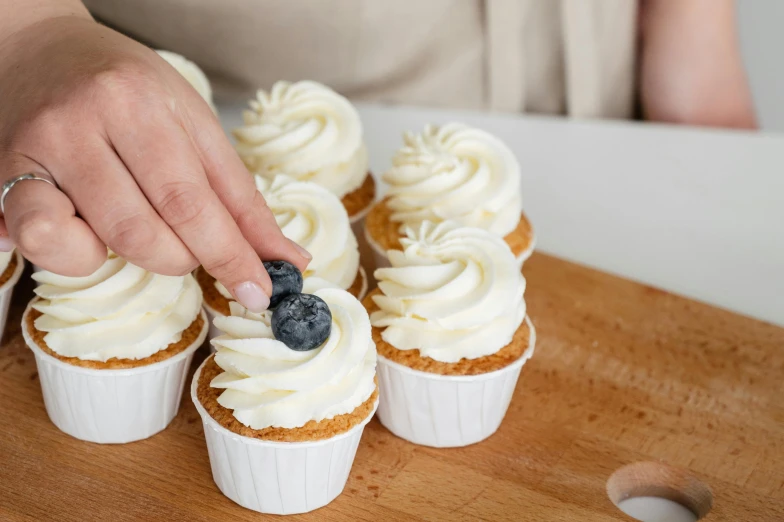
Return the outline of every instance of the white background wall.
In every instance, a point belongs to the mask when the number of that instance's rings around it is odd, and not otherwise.
[[[737,0],[741,46],[755,99],[758,115],[762,128],[771,131],[784,132],[784,0]]]

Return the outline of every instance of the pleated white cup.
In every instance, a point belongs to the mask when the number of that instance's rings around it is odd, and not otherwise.
[[[309,442],[282,442],[266,441],[243,436],[226,429],[213,419],[200,402],[197,395],[198,379],[206,360],[195,373],[191,388],[191,397],[202,419],[209,457],[214,481],[224,495],[241,506],[261,513],[283,515],[309,512],[327,505],[343,491],[365,426],[373,416],[373,412],[361,423],[347,432],[325,440]]]
[[[148,365],[126,369],[91,369],[68,364],[46,353],[34,342],[27,326],[27,316],[32,309],[29,304],[22,321],[23,336],[28,346],[34,352],[46,410],[53,423],[62,431],[78,439],[90,442],[109,444],[120,444],[145,439],[165,429],[177,414],[193,354],[203,344],[208,328],[203,312],[204,325],[197,339],[183,351],[162,361]]]
[[[499,370],[488,373],[470,376],[451,376],[418,371],[394,362],[379,355],[377,368],[380,400],[378,415],[380,422],[395,435],[416,444],[440,448],[465,446],[482,441],[497,431],[509,406],[523,365],[533,355],[536,338],[534,327],[526,316],[526,323],[530,329],[529,347],[517,361]]]
[[[385,250],[381,246],[371,235],[366,227],[362,235],[372,251],[375,268],[386,268],[391,266],[391,265]],[[531,256],[534,251],[536,242],[536,236],[534,235],[530,244],[526,250],[525,250],[515,258],[520,268],[522,268],[526,260]]]
[[[24,270],[25,264],[24,258],[22,256],[18,251],[14,251],[14,255],[17,261],[17,265],[11,277],[0,288],[0,338],[4,332],[14,288]]]
[[[224,315],[208,305],[205,300],[203,307],[209,322],[209,331],[207,339],[210,340],[224,333],[213,324],[213,319],[216,317],[221,317]],[[367,293],[368,289],[368,279],[364,267],[360,266],[358,269],[362,282],[360,293],[358,299],[361,303]],[[213,354],[216,351],[214,347],[210,344],[210,349]]]

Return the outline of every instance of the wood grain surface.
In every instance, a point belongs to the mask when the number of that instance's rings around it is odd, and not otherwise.
[[[608,500],[606,480],[618,468],[637,461],[661,461],[689,472],[713,489],[713,507],[704,521],[784,521],[784,330],[538,253],[526,265],[528,310],[538,330],[536,355],[524,368],[509,411],[499,431],[487,441],[466,448],[441,450],[415,446],[391,435],[374,419],[366,430],[344,493],[326,508],[290,520],[445,520],[604,521],[629,520]],[[78,441],[58,431],[46,416],[32,353],[24,346],[18,326],[23,306],[32,293],[26,277],[17,289],[0,355],[0,520],[164,520],[168,521],[259,520],[266,518],[234,504],[220,493],[212,480],[200,418],[187,396],[171,427],[147,440],[121,446],[104,446]]]

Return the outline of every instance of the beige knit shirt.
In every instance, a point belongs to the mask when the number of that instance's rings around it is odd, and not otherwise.
[[[474,109],[565,114],[581,117],[630,117],[633,105],[637,2],[631,0],[139,0],[88,0],[84,1],[99,20],[154,47],[178,52],[199,64],[211,78],[218,99],[248,97],[258,88],[269,88],[275,81],[311,79],[324,83],[356,100]]]

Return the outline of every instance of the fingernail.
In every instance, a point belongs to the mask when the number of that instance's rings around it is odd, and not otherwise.
[[[269,297],[264,291],[260,285],[252,281],[248,281],[241,284],[236,287],[234,293],[239,303],[252,312],[262,312],[268,308],[270,302]]]
[[[304,258],[309,261],[312,260],[312,255],[305,249],[301,246],[295,242],[291,240],[289,240],[292,244],[298,253]]]
[[[8,237],[0,237],[0,251],[5,252],[9,252],[14,249],[14,244],[12,240]]]

